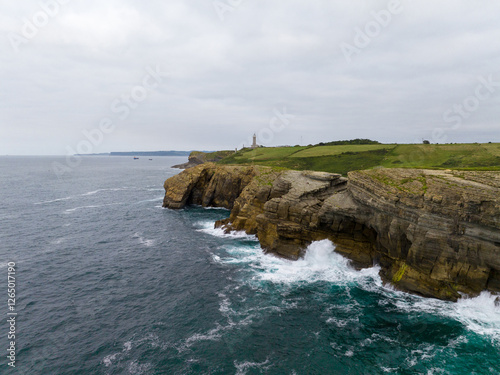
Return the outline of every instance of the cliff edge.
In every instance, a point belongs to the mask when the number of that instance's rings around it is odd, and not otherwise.
[[[234,153],[234,151],[220,151],[210,152],[192,151],[188,157],[188,162],[172,166],[172,168],[184,169],[188,169],[196,166],[202,164],[210,162],[217,162],[230,155]]]
[[[264,250],[292,259],[300,257],[312,241],[330,239],[336,246],[336,251],[351,259],[356,267],[365,267],[380,264],[382,278],[400,289],[426,296],[456,301],[462,293],[474,296],[484,290],[500,293],[500,172],[441,171],[405,169],[380,169],[350,172],[347,179],[338,174],[308,171],[280,170],[259,166],[223,166],[207,163],[186,170],[166,181],[164,207],[178,209],[190,204],[231,208],[230,217],[215,224],[228,230],[244,230],[250,234],[256,234]]]

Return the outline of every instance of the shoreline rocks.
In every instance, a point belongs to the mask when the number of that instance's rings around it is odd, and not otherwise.
[[[228,230],[243,230],[250,234],[256,234],[264,250],[292,259],[298,259],[312,241],[330,239],[336,246],[336,251],[351,259],[355,267],[368,267],[380,263],[382,279],[402,290],[447,300],[457,300],[462,294],[475,295],[484,290],[500,293],[500,172],[441,171],[406,169],[380,169],[350,172],[347,179],[337,174],[309,171],[281,170],[259,166],[220,166],[210,162],[182,172],[165,182],[166,193],[163,207],[181,208],[188,204],[223,207],[231,209],[230,217],[215,224]]]

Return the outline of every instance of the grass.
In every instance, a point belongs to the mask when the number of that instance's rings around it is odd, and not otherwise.
[[[294,153],[291,157],[304,157],[327,156],[338,155],[343,153],[350,152],[361,152],[377,150],[386,149],[393,149],[397,145],[390,145],[376,144],[374,145],[349,145],[327,146],[321,146],[308,148],[304,150]]]
[[[234,151],[223,150],[221,151],[217,151],[209,153],[205,153],[197,151],[195,151],[191,152],[190,156],[197,156],[199,157],[206,162],[207,161],[218,161],[235,153],[234,152]]]
[[[287,147],[265,148],[261,148],[251,149],[247,148],[239,151],[235,153],[225,160],[225,162],[247,163],[251,162],[260,161],[269,161],[287,158],[288,157],[295,153],[303,150],[308,147]]]
[[[381,165],[385,167],[428,168],[431,169],[452,169],[475,170],[500,170],[500,144],[464,144],[442,145],[400,145],[394,148],[386,160]]]
[[[408,178],[404,178],[398,181],[398,180],[384,174],[373,174],[372,177],[386,185],[390,186],[399,190],[399,191],[406,192],[412,194],[420,194],[422,195],[426,193],[428,189],[427,177],[423,174],[417,177]]]
[[[225,164],[250,164],[302,170],[306,169],[346,174],[350,171],[368,169],[376,167],[395,168],[449,169],[464,170],[500,170],[500,143],[488,143],[486,144],[452,144],[440,145],[406,144],[399,145],[391,144],[358,145],[312,146],[281,147],[271,148],[243,149],[224,158],[218,163]]]

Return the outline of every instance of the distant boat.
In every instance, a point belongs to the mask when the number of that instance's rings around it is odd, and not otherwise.
[[[150,158],[149,160],[151,161],[154,160]]]
[[[138,158],[140,157],[135,157],[134,155],[134,160],[140,159]]]

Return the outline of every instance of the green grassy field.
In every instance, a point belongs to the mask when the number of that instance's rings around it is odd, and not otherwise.
[[[341,173],[345,175],[349,171],[355,170],[370,169],[375,167],[398,168],[452,169],[469,170],[500,170],[500,143],[489,143],[485,144],[460,144],[438,145],[410,144],[341,145],[333,146],[306,146],[246,149],[241,150],[223,159],[218,163],[225,164],[253,164],[295,169],[305,169]]]
[[[308,148],[293,154],[292,157],[308,157],[325,156],[338,155],[347,152],[361,152],[377,150],[386,149],[391,149],[397,146],[395,145],[374,144],[376,145],[348,145],[326,146],[320,146]]]
[[[204,162],[211,161],[218,161],[224,158],[233,154],[235,152],[226,150],[220,150],[222,151],[218,151],[207,153],[196,151],[191,152],[190,156],[196,156],[201,160]]]

